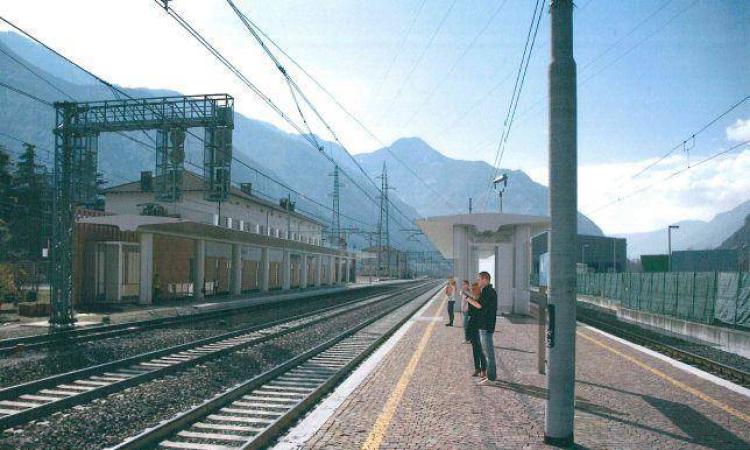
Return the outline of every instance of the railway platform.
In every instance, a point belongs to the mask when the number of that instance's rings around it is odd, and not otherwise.
[[[546,377],[538,372],[537,361],[538,327],[536,319],[528,316],[499,317],[495,341],[498,369],[498,382],[481,385],[473,378],[470,346],[464,344],[460,318],[457,327],[445,327],[445,296],[439,293],[375,354],[322,403],[277,442],[275,449],[463,449],[550,448],[543,443],[546,393]],[[750,390],[719,379],[693,368],[579,323],[576,347],[576,449],[750,449]]]

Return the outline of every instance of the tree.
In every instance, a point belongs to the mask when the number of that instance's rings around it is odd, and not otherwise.
[[[11,170],[12,164],[7,150],[0,144],[0,261],[6,260],[10,257],[11,249],[10,241],[11,237],[11,233],[7,224],[13,210],[15,204],[15,200],[11,193],[12,181]]]
[[[44,166],[37,163],[36,150],[34,145],[25,143],[23,152],[16,163],[16,169],[13,175],[12,189],[19,206],[17,207],[14,216],[10,221],[12,233],[14,237],[14,245],[17,255],[24,258],[37,259],[41,257],[43,248],[47,237],[45,232],[47,228],[44,224],[51,219],[49,210],[45,200],[48,190],[44,174]]]

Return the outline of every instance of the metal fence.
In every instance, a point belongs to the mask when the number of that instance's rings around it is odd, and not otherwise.
[[[725,324],[750,328],[750,274],[737,272],[657,272],[655,273],[588,273],[578,274],[577,289],[579,294],[601,296],[619,302],[622,307],[680,318],[685,320],[710,324]]]

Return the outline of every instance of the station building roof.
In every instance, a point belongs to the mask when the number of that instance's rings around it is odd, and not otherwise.
[[[296,241],[206,224],[171,217],[145,216],[124,214],[82,218],[77,223],[114,226],[122,231],[132,231],[159,234],[190,239],[203,239],[228,243],[237,243],[246,245],[276,248],[311,253],[351,257],[350,253],[342,250],[314,245]]]
[[[278,204],[273,202],[245,192],[233,185],[230,185],[230,195],[248,201],[252,202],[285,214],[288,213],[286,209]],[[183,175],[182,192],[205,192],[207,188],[203,177],[191,171],[184,171]],[[141,182],[139,180],[114,186],[103,190],[104,194],[142,193]],[[326,225],[320,221],[295,211],[289,213],[294,217],[322,226]]]

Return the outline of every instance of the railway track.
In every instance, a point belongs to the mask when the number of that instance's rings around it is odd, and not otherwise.
[[[433,285],[416,296],[414,292],[398,295],[403,302],[346,331],[318,346],[208,400],[112,448],[112,450],[128,450],[148,448],[203,450],[240,450],[261,448],[267,445],[334,387],[429,300],[437,290]],[[410,305],[408,312],[398,317],[388,317],[416,297],[420,297],[416,305]],[[387,321],[378,329],[369,328],[381,320]]]
[[[28,350],[68,345],[98,339],[103,339],[120,336],[136,332],[213,320],[225,320],[228,314],[243,314],[268,308],[279,304],[271,300],[266,302],[249,305],[204,312],[200,312],[182,315],[103,325],[99,325],[47,334],[10,338],[0,340],[0,355],[19,353]],[[309,301],[314,301],[333,294],[321,294],[305,298]],[[376,291],[383,293],[397,289],[390,287],[376,287]],[[358,294],[366,294],[373,289],[363,288],[357,291]]]
[[[47,416],[52,413],[158,378],[285,335],[358,309],[393,299],[394,294],[380,294],[311,312],[226,333],[220,335],[162,349],[21,384],[0,390],[0,430],[9,428]],[[416,290],[424,289],[425,283],[403,290],[395,296],[412,294]]]
[[[745,387],[750,387],[750,372],[745,371],[735,367],[729,366],[697,354],[673,346],[643,335],[623,329],[614,324],[594,318],[587,314],[579,311],[577,320],[581,322],[611,334],[662,353],[675,359],[686,363],[706,371],[726,380],[731,381]]]

